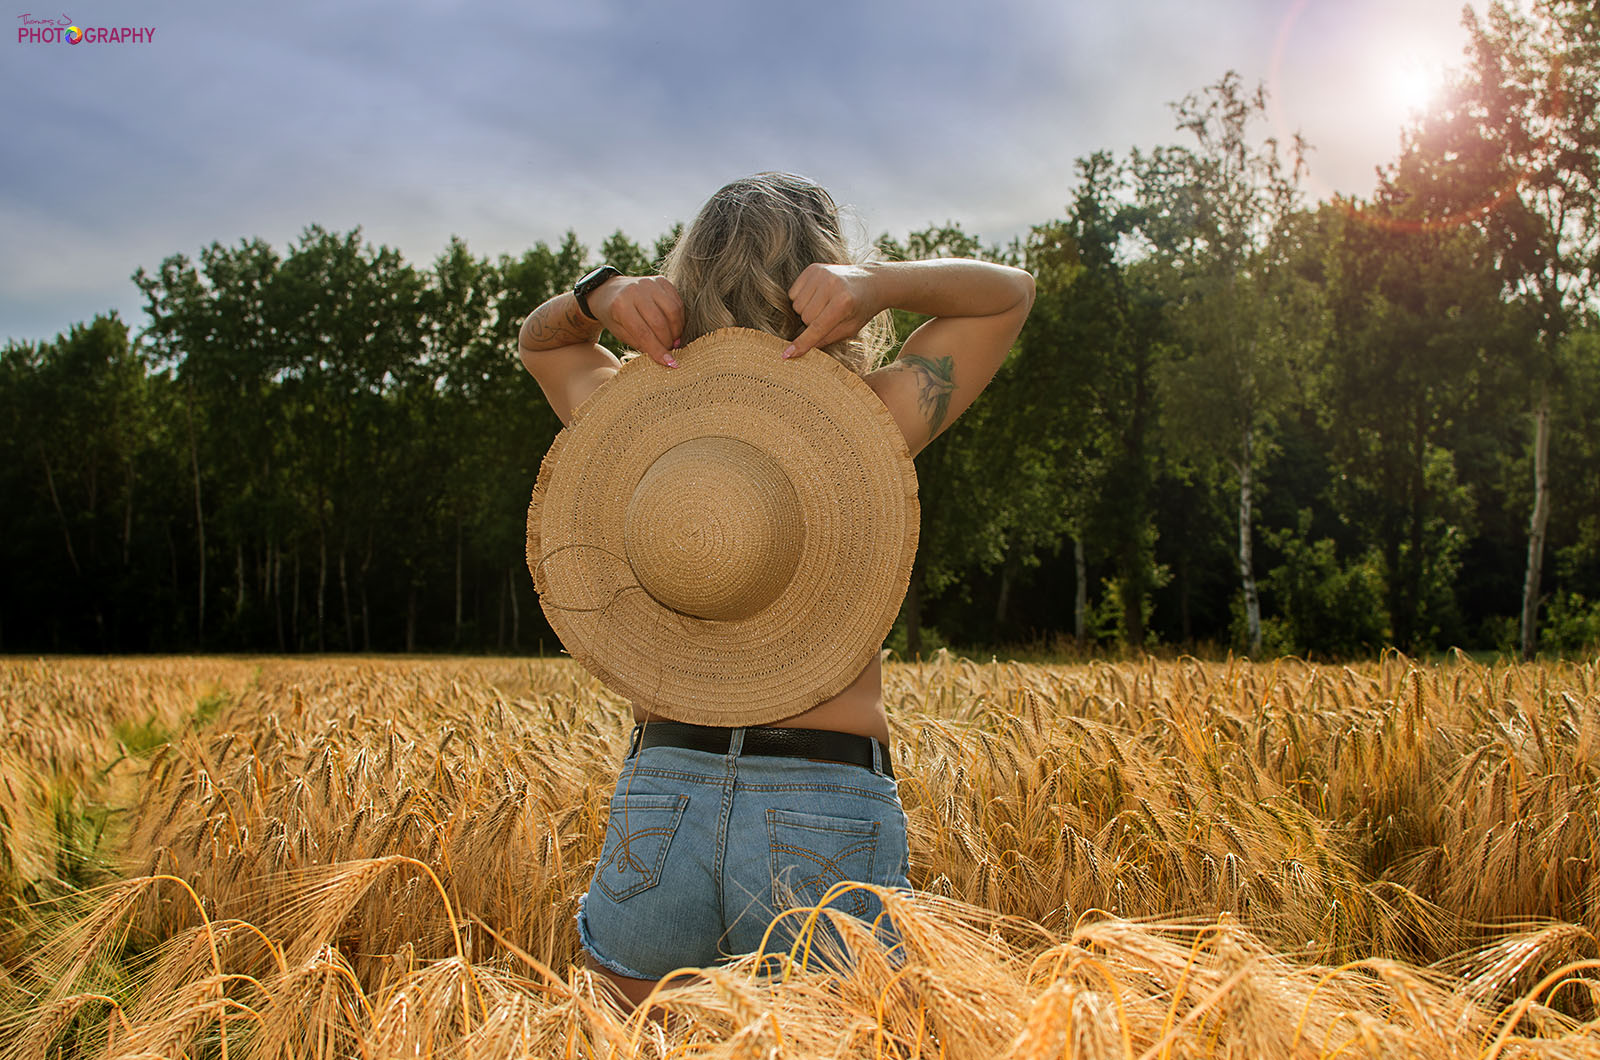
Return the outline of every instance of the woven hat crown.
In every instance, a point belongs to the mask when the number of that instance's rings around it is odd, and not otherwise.
[[[646,472],[635,489],[623,519],[627,559],[641,586],[653,599],[676,612],[714,622],[747,619],[774,602],[793,576],[805,535],[799,501],[780,464],[768,453],[735,438],[708,437],[686,440],[661,455]]]

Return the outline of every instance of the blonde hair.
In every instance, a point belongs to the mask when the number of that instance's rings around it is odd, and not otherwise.
[[[685,314],[684,342],[720,328],[734,326],[755,328],[793,340],[805,327],[791,302],[788,291],[804,269],[814,263],[847,264],[866,260],[869,255],[852,253],[841,232],[838,209],[828,192],[806,178],[787,173],[767,172],[730,182],[710,198],[664,259],[660,269],[683,298]],[[874,368],[893,342],[893,325],[887,311],[872,319],[857,335],[821,347],[854,372],[862,375]]]

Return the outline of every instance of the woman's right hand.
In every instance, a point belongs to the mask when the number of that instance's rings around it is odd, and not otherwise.
[[[670,368],[677,366],[671,351],[680,347],[684,321],[683,300],[670,281],[661,276],[634,277],[618,276],[604,283],[588,297],[588,305],[602,325],[626,345]]]
[[[873,279],[871,266],[813,263],[803,270],[788,292],[792,303],[806,327],[782,355],[786,358],[802,356],[811,349],[854,336],[875,316],[885,308]]]

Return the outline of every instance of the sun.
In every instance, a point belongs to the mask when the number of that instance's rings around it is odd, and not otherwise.
[[[1387,67],[1384,87],[1386,95],[1396,109],[1408,114],[1420,114],[1426,111],[1433,101],[1438,88],[1436,80],[1422,64],[1413,60],[1394,61]]]

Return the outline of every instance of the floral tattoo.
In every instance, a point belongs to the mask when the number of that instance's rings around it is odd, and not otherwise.
[[[951,398],[955,388],[953,358],[946,356],[934,359],[918,355],[901,356],[892,367],[914,372],[917,378],[919,407],[928,423],[930,438],[938,435],[945,423]]]

